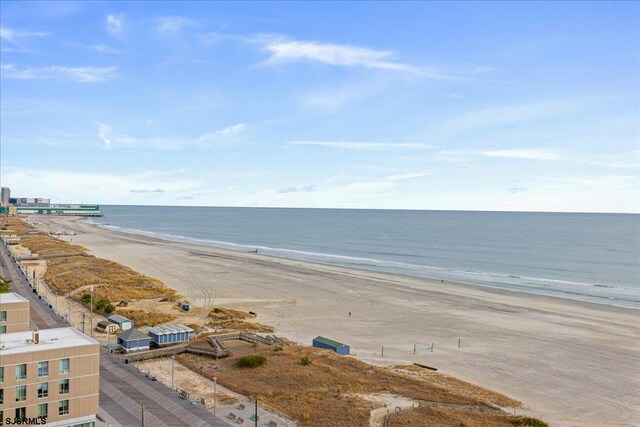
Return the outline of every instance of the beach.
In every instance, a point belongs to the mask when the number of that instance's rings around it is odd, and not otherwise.
[[[93,255],[124,264],[142,273],[160,279],[196,306],[205,296],[204,288],[216,288],[216,305],[259,313],[256,321],[274,326],[278,335],[308,346],[313,338],[320,335],[349,344],[355,356],[376,364],[422,363],[459,378],[497,391],[522,401],[530,415],[538,416],[556,426],[611,426],[638,425],[640,421],[640,332],[637,310],[398,275],[379,273],[160,240],[149,237],[102,229],[70,218],[38,218],[43,229],[53,228],[76,231],[76,235],[63,237],[89,249]]]

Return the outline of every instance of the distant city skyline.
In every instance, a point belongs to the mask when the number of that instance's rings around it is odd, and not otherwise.
[[[640,4],[636,2],[275,3],[163,2],[1,2],[0,7],[0,184],[17,197],[50,197],[52,202],[164,205],[599,212],[640,212]]]

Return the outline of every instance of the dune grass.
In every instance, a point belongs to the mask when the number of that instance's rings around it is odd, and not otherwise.
[[[38,254],[41,258],[45,258],[53,256],[60,256],[83,255],[89,253],[88,249],[78,245],[74,245],[70,243],[54,237],[46,235],[39,234],[37,235],[23,236],[20,240],[20,245],[28,249],[32,253]]]
[[[539,420],[527,417],[520,417],[505,415],[486,414],[471,412],[465,412],[447,408],[422,407],[403,411],[398,414],[392,413],[388,419],[388,427],[409,427],[422,426],[445,427],[455,426],[474,427],[505,427],[524,426],[547,427],[547,424]]]
[[[31,226],[19,217],[4,217],[0,219],[0,228],[4,230],[14,230],[18,236],[27,234],[28,230],[35,228]]]
[[[376,367],[352,357],[339,356],[329,351],[293,345],[286,346],[280,351],[274,351],[274,347],[262,345],[255,347],[248,343],[237,341],[226,341],[232,353],[230,357],[215,361],[204,357],[188,354],[178,356],[181,363],[208,378],[217,377],[219,383],[237,392],[247,395],[258,395],[260,401],[297,421],[303,426],[365,427],[369,425],[370,411],[379,405],[360,397],[369,394],[389,393],[404,396],[412,399],[457,404],[470,404],[489,409],[482,399],[477,399],[470,395],[465,395],[434,384],[424,379],[411,377],[398,373],[392,369]],[[238,367],[239,359],[247,355],[262,355],[268,359],[267,363],[252,369],[248,376],[246,369]],[[314,362],[305,366],[300,362],[305,355]],[[502,426],[488,422],[487,426]],[[412,426],[430,424],[418,423]],[[515,406],[519,403],[512,401]]]
[[[176,316],[170,314],[158,312],[147,312],[143,310],[131,309],[117,309],[116,313],[129,319],[134,321],[135,327],[150,326],[155,326],[161,324],[170,322],[176,319]]]

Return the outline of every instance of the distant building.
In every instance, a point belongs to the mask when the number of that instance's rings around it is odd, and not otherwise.
[[[150,345],[151,339],[149,336],[144,334],[135,328],[131,328],[124,332],[120,333],[117,337],[117,342],[122,348],[125,352],[148,350],[150,349]]]
[[[134,322],[131,320],[122,316],[115,314],[108,317],[108,321],[111,323],[116,324],[119,328],[120,330],[125,331],[130,329],[134,327]]]
[[[10,189],[7,187],[2,187],[0,190],[0,203],[6,206],[8,206],[10,202]]]
[[[178,324],[173,325],[162,325],[150,328],[147,333],[151,339],[151,343],[155,346],[159,347],[188,341],[194,331],[194,330],[184,325]]]
[[[313,347],[318,348],[328,349],[333,351],[340,355],[350,355],[350,346],[321,336],[314,338],[312,343]]]
[[[41,419],[37,424],[43,424],[42,420],[46,417],[46,425],[53,427],[95,427],[96,417],[99,407],[99,343],[74,328],[68,327],[32,331],[24,327],[23,305],[26,305],[27,320],[29,311],[29,302],[17,294],[0,294],[0,316],[2,311],[6,312],[5,326],[10,330],[20,329],[16,332],[8,332],[1,335],[0,358],[0,418],[5,425],[7,419],[13,422],[18,419]],[[18,310],[11,315],[14,307]]]

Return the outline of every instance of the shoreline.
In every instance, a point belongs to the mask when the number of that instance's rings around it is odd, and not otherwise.
[[[133,233],[111,230],[66,218],[45,218],[48,223],[78,232],[72,241],[90,249],[95,255],[116,261],[161,280],[187,297],[197,301],[198,293],[193,278],[226,276],[218,304],[259,311],[259,322],[274,325],[280,335],[308,345],[314,335],[325,335],[351,344],[356,356],[370,362],[381,364],[416,361],[433,365],[448,374],[495,390],[520,400],[532,408],[531,415],[540,415],[554,425],[633,425],[640,417],[639,385],[633,378],[640,373],[637,318],[635,309],[446,281],[446,287],[438,280],[370,271],[170,241]],[[434,353],[425,350],[429,342],[435,343]],[[413,343],[419,345],[417,355],[410,354]],[[462,349],[457,349],[458,338],[462,338]],[[383,358],[378,350],[382,344],[385,349]],[[347,311],[353,311],[353,318],[347,317]]]
[[[620,309],[640,314],[640,308],[601,302],[570,298],[561,296],[530,292],[520,289],[513,289],[483,284],[452,280],[440,279],[433,277],[412,275],[404,273],[388,272],[380,270],[361,268],[354,266],[345,266],[317,261],[298,259],[264,253],[253,253],[225,248],[213,245],[201,244],[189,241],[181,241],[176,235],[176,240],[148,235],[158,233],[142,231],[138,232],[121,228],[115,229],[110,225],[86,222],[81,217],[71,221],[109,232],[148,240],[156,245],[165,243],[189,246],[223,252],[230,256],[243,255],[271,259],[277,262],[281,260],[314,265],[320,268],[326,267],[347,273],[351,271],[356,271],[364,275],[368,273],[375,275],[385,276],[387,280],[391,280],[395,277],[400,277],[406,279],[414,279],[428,282],[434,285],[441,285],[471,289],[478,288],[487,292],[505,296],[511,294],[529,297],[543,301],[548,299],[560,301],[564,303],[573,303],[593,308],[612,308],[614,312]],[[197,240],[190,238],[184,238],[184,240]],[[594,287],[603,285],[590,285]]]
[[[107,231],[148,238],[154,241],[176,243],[237,253],[250,253],[249,249],[254,248],[265,249],[258,255],[272,258],[296,261],[350,270],[355,270],[386,275],[414,278],[451,285],[459,285],[479,287],[492,290],[521,293],[529,295],[556,298],[568,301],[573,301],[640,311],[640,301],[638,301],[568,292],[564,292],[553,290],[536,292],[537,288],[533,282],[523,285],[515,283],[485,281],[478,279],[475,283],[472,278],[468,280],[435,277],[427,274],[423,275],[411,274],[395,271],[386,271],[381,268],[367,268],[356,265],[345,265],[317,260],[283,256],[268,252],[300,252],[292,249],[264,247],[265,246],[212,241],[190,237],[160,233],[142,230],[128,229],[110,224],[95,223],[85,218],[78,218],[73,221]],[[480,276],[509,277],[542,282],[556,282],[598,288],[615,288],[636,291],[625,286],[596,284],[583,282],[572,282],[558,279],[512,276],[506,273],[474,271],[468,273]],[[309,252],[308,255],[340,258],[345,256],[341,255]],[[391,264],[396,262],[363,258],[354,258],[359,260]],[[440,270],[454,274],[461,271],[437,267],[428,267],[429,269]],[[248,250],[232,249],[224,245],[241,247]],[[407,267],[421,267],[408,264]]]

